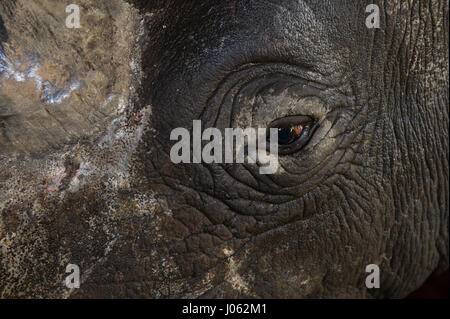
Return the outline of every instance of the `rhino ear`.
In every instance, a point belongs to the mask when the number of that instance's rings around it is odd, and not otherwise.
[[[67,23],[70,14],[77,13],[66,9],[66,2],[54,0],[1,0],[0,5],[0,153],[20,152],[31,153],[38,153],[70,143],[104,130],[114,118],[124,111],[125,102],[129,99],[132,76],[131,64],[135,42],[135,28],[138,12],[126,0],[91,1],[79,8],[80,28]]]

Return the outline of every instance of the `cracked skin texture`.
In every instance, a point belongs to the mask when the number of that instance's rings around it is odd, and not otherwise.
[[[109,8],[87,0],[83,2],[86,28],[93,28],[99,16],[124,43],[118,50],[110,50],[109,34],[95,36],[100,57],[118,61],[118,76],[111,76],[114,68],[104,61],[97,62],[90,46],[67,38],[68,31],[46,21],[54,0],[13,11],[13,1],[1,1],[0,14],[4,27],[0,38],[7,57],[15,61],[14,53],[26,52],[38,56],[43,67],[42,77],[53,77],[61,89],[75,72],[85,84],[60,103],[39,106],[57,114],[65,130],[54,131],[47,144],[37,142],[40,123],[51,123],[44,112],[28,113],[39,97],[33,78],[20,82],[0,77],[0,113],[2,133],[0,163],[0,297],[23,297],[83,298],[89,297],[162,298],[260,297],[293,298],[403,298],[418,287],[432,274],[448,268],[448,3],[444,1],[376,1],[382,13],[381,30],[365,29],[365,8],[369,1],[175,1],[113,1]],[[280,157],[280,168],[275,175],[259,176],[256,165],[174,164],[169,160],[171,129],[192,126],[192,119],[201,119],[204,127],[265,127],[273,120],[291,115],[309,115],[321,124],[306,147],[298,152]],[[63,115],[75,110],[90,113],[77,96],[84,96],[83,90],[94,90],[85,98],[93,106],[105,105],[105,116],[95,122]],[[82,288],[73,290],[64,287],[65,268],[69,262],[81,266]],[[367,290],[364,284],[367,264],[379,264],[381,272],[381,289]],[[20,38],[13,28],[18,23],[34,35],[33,22],[48,26],[48,36]],[[52,51],[38,43],[52,40],[65,44]],[[89,75],[93,69],[106,75],[94,81]],[[13,95],[13,87],[28,86],[29,91]],[[128,25],[130,34],[114,26]],[[68,50],[79,53],[73,62]],[[108,100],[110,94],[118,95],[117,99]],[[65,20],[53,13],[57,22]]]

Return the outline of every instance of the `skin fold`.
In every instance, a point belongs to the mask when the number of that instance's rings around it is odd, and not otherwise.
[[[82,29],[69,31],[59,25],[65,21],[64,7],[53,13],[54,1],[34,2],[28,7],[8,1],[0,3],[0,53],[13,62],[33,55],[23,63],[25,69],[39,64],[40,81],[47,80],[61,90],[69,90],[74,82],[80,83],[63,101],[49,105],[44,86],[36,85],[36,76],[22,82],[0,75],[0,297],[78,298],[93,297],[166,298],[403,298],[415,290],[431,275],[449,269],[448,215],[449,210],[448,85],[448,3],[444,1],[374,1],[382,12],[380,29],[367,29],[365,8],[371,1],[248,0],[244,1],[112,1],[107,5],[85,0],[82,5],[88,17],[82,18]],[[279,170],[273,175],[260,175],[258,164],[174,164],[170,159],[170,132],[177,127],[192,129],[192,120],[201,120],[203,128],[268,127],[274,121],[293,116],[314,119],[317,126],[304,148],[279,156]],[[80,265],[83,280],[79,289],[68,289],[63,285],[68,263]],[[380,289],[367,289],[365,283],[369,263],[380,267]],[[32,23],[49,27],[41,32],[29,27]],[[51,50],[39,43],[61,43]],[[29,30],[28,34],[13,31],[15,26]]]

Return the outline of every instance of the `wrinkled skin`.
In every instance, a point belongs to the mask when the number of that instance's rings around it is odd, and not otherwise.
[[[418,288],[431,274],[449,268],[448,218],[449,206],[448,189],[448,3],[443,1],[376,1],[382,13],[380,30],[365,28],[365,7],[371,1],[159,1],[135,1],[133,14],[143,18],[136,47],[139,53],[139,72],[131,70],[130,80],[137,89],[129,93],[127,110],[117,117],[117,123],[127,123],[125,133],[110,136],[119,129],[113,120],[95,126],[80,146],[81,131],[66,144],[63,131],[52,140],[54,154],[43,148],[29,153],[25,144],[20,152],[10,145],[2,156],[2,168],[11,169],[4,185],[10,185],[15,176],[23,177],[22,185],[32,193],[10,200],[2,197],[0,239],[9,238],[0,267],[0,292],[3,297],[150,297],[401,298]],[[308,115],[320,123],[308,144],[298,152],[280,156],[280,168],[274,175],[260,175],[255,164],[173,164],[170,159],[170,130],[179,127],[191,128],[193,119],[201,119],[203,127],[267,127],[272,121],[291,115]],[[63,285],[67,263],[77,263],[85,273],[80,290],[67,290]],[[367,264],[378,264],[381,272],[380,289],[365,289]],[[46,160],[63,169],[63,178],[52,177],[54,187],[37,183],[55,171],[45,165]],[[80,183],[80,171],[88,177]],[[5,157],[16,156],[14,164]],[[16,273],[26,274],[18,281]]]

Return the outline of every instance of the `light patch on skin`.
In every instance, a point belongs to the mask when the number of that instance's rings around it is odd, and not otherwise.
[[[309,278],[307,279],[306,279],[300,282],[300,286],[303,286],[308,284],[310,280]]]
[[[36,89],[40,89],[42,82],[42,80],[38,72],[41,66],[34,58],[28,58],[25,63],[18,61],[11,61],[0,48],[0,79],[12,80],[18,82],[24,82],[30,79],[36,81]],[[1,82],[0,87],[1,89]]]
[[[225,256],[228,256],[227,270],[227,274],[225,276],[225,281],[229,283],[233,288],[238,291],[246,294],[250,294],[249,284],[244,280],[238,272],[241,263],[236,261],[233,255],[234,253],[233,249],[225,247],[222,251]]]
[[[125,112],[126,108],[126,102],[124,97],[122,95],[119,99],[118,110],[118,114],[123,114]]]
[[[69,192],[76,192],[83,186],[89,184],[91,180],[95,180],[100,175],[104,176],[107,175],[106,186],[115,189],[125,188],[126,189],[130,188],[129,179],[130,158],[135,150],[142,137],[143,130],[149,120],[151,113],[151,108],[148,106],[141,111],[142,117],[141,123],[131,129],[126,124],[126,118],[125,114],[113,121],[110,126],[103,135],[99,138],[100,142],[97,145],[99,151],[103,150],[108,151],[108,149],[121,142],[129,146],[125,152],[117,152],[115,156],[116,157],[112,164],[105,166],[95,164],[95,160],[92,162],[88,160],[81,161],[78,169],[70,181],[68,189]],[[64,167],[58,172],[54,178],[50,191],[56,191],[61,184],[62,179],[66,176]],[[85,158],[89,159],[89,155],[79,156],[85,151],[77,150],[71,153],[77,154],[76,157]]]
[[[67,32],[63,30],[66,5],[57,1],[49,0],[17,0],[15,6],[19,9],[12,12],[6,11],[2,18],[8,37],[0,46],[0,120],[4,128],[0,133],[0,149],[3,154],[23,153],[40,155],[50,150],[59,149],[78,140],[101,132],[118,116],[126,112],[128,100],[135,93],[141,82],[141,65],[140,50],[136,50],[143,32],[143,27],[136,28],[141,20],[140,13],[124,0],[112,0],[105,3],[91,0],[86,0],[83,5],[84,10],[84,28]],[[1,7],[9,8],[9,3],[2,3]],[[130,60],[134,61],[130,68]]]
[[[57,192],[62,183],[62,181],[66,176],[65,168],[61,168],[59,172],[52,178],[52,182],[50,186],[48,187],[44,193],[48,194],[49,193]]]
[[[153,216],[155,211],[157,207],[161,207],[164,209],[163,213],[167,215],[172,215],[172,211],[167,207],[167,202],[164,206],[161,202],[153,193],[136,193],[133,198],[133,202],[135,203],[137,208],[135,212],[134,211],[135,216]]]
[[[293,285],[297,285],[301,286],[305,295],[307,294],[313,290],[317,281],[313,279],[318,279],[322,280],[324,278],[320,276],[317,276],[317,278],[313,278],[309,273],[303,270],[302,270],[297,274],[291,273],[287,274],[287,281]]]
[[[59,104],[71,96],[72,92],[81,88],[82,84],[79,80],[72,80],[68,82],[63,86],[58,87],[52,77],[46,78],[42,76],[46,73],[44,69],[48,66],[43,67],[37,58],[25,53],[15,54],[16,50],[8,47],[11,57],[0,51],[0,80],[7,81],[19,82],[21,83],[29,81],[35,82],[35,88],[40,97],[41,102],[45,104]],[[3,86],[0,81],[0,90]]]
[[[222,253],[223,251],[224,256],[229,257],[233,255],[234,254],[234,250],[228,247],[224,247],[226,248],[223,248]]]
[[[84,161],[82,161],[75,175],[70,182],[68,190],[71,192],[75,192],[79,190],[80,188],[86,184],[86,178],[92,174],[95,168],[88,162]]]

